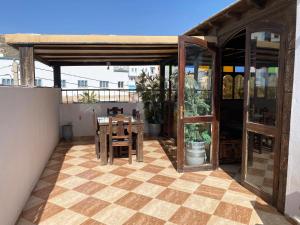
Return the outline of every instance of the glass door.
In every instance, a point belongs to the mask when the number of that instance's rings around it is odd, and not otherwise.
[[[196,37],[179,36],[179,68],[178,91],[178,114],[177,137],[177,165],[178,171],[182,171],[206,169],[210,169],[216,165],[216,148],[215,144],[216,126],[214,103],[214,73],[215,51],[209,47],[207,42]]]
[[[276,200],[277,189],[278,185],[278,167],[276,167],[279,159],[280,133],[280,124],[281,112],[280,107],[282,107],[280,90],[282,85],[280,72],[281,70],[280,62],[281,36],[279,32],[266,31],[256,32],[248,30],[247,35],[247,49],[245,93],[244,114],[243,156],[243,163],[242,180],[243,184],[259,194],[267,200],[271,202]]]

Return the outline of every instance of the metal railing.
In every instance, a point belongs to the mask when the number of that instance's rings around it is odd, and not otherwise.
[[[68,104],[77,103],[90,103],[111,102],[133,102],[135,103],[141,101],[139,94],[137,93],[135,89],[62,89],[62,103]]]

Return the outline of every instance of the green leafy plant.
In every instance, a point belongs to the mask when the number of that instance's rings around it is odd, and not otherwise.
[[[150,123],[157,124],[161,122],[161,106],[160,97],[159,86],[160,84],[158,75],[152,76],[151,76],[147,74],[143,71],[139,76],[136,83],[136,89],[139,94],[141,97],[144,104],[144,109],[145,119]]]
[[[185,91],[184,96],[185,102],[184,100],[185,108],[185,116],[208,115],[210,112],[211,108],[209,104],[209,95],[204,91],[198,90],[200,89],[197,81],[195,80],[193,75],[186,75],[185,80]],[[185,139],[187,143],[194,142],[204,142],[207,144],[211,144],[211,136],[207,126],[204,124],[185,124]]]
[[[211,142],[211,136],[208,130],[208,127],[202,124],[187,124],[186,123],[184,132],[185,134],[185,140],[187,143],[196,142],[205,142],[205,144],[210,144]]]
[[[199,86],[197,82],[194,78],[194,77],[190,75],[186,75],[185,82],[184,105],[185,103],[185,115],[187,116],[206,115],[210,113],[210,106],[207,102],[209,98],[208,94],[204,91],[199,90]]]
[[[94,91],[88,92],[90,91],[87,91],[83,92],[80,96],[79,102],[80,101],[82,103],[95,103],[97,102],[97,98],[95,93]]]

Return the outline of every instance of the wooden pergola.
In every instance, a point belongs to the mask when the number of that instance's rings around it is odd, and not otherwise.
[[[54,87],[60,87],[61,78],[60,67],[65,66],[100,65],[161,65],[173,58],[177,58],[178,50],[178,36],[127,36],[105,35],[50,35],[28,34],[6,34],[5,39],[6,43],[19,50],[20,55],[21,79],[21,84],[25,86],[34,86],[34,61],[36,60],[54,68]]]

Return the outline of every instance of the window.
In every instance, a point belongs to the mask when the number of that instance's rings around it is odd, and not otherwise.
[[[78,85],[79,89],[81,87],[87,87],[88,85],[87,80],[78,80]]]
[[[36,85],[34,86],[41,87],[42,85],[42,79],[35,79],[34,84]]]
[[[124,82],[123,81],[119,81],[118,84],[118,88],[123,88],[124,86]]]
[[[232,70],[235,68],[232,66],[223,66],[223,72],[231,73],[235,71]]]
[[[109,82],[107,81],[100,81],[99,83],[99,87],[102,88],[108,88],[109,84]]]
[[[225,75],[223,78],[223,99],[231,99],[234,97],[232,96],[233,90],[233,77],[230,75]]]
[[[61,87],[64,88],[66,87],[66,80],[61,80]]]
[[[243,99],[244,89],[243,83],[244,79],[243,75],[245,70],[244,66],[223,66],[223,84],[222,99],[230,99],[228,100],[235,99]]]
[[[277,117],[276,112],[278,103],[276,99],[278,91],[279,66],[280,62],[280,40],[281,42],[280,34],[274,33],[266,31],[268,32],[259,32],[251,34],[251,47],[250,72],[250,76],[253,80],[249,88],[250,95],[248,107],[249,107],[248,120],[252,122],[270,126],[278,126],[276,122]],[[261,40],[254,39],[254,37],[259,35],[265,36],[265,39]]]
[[[276,99],[276,94],[277,80],[277,76],[278,72],[277,74],[273,74],[269,72],[268,80],[268,84],[267,93],[268,98],[272,99]]]
[[[9,86],[14,84],[13,79],[2,79],[2,85]]]
[[[242,75],[237,75],[234,79],[235,84],[234,87],[234,99],[243,99],[243,93],[244,95],[243,87],[243,83],[244,79]]]

